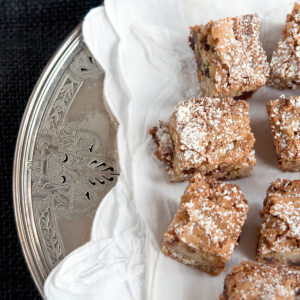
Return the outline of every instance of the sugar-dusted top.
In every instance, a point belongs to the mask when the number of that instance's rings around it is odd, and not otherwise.
[[[300,84],[300,34],[299,30],[300,20],[300,3],[295,3],[292,13],[287,15],[286,24],[284,28],[279,42],[273,54],[270,65],[272,74],[272,76],[278,77],[284,80],[294,80],[293,88]],[[277,83],[275,78],[274,84],[283,87],[281,83],[279,78]]]
[[[284,159],[296,161],[300,161],[300,97],[295,97],[285,98],[283,95],[280,99],[270,100],[267,105],[267,109],[272,133],[277,154],[280,159]]]
[[[175,158],[182,168],[190,169],[198,167],[202,164],[209,164],[213,167],[217,167],[222,163],[239,165],[244,162],[246,168],[250,165],[255,165],[255,160],[253,147],[255,140],[250,127],[249,106],[247,102],[242,100],[236,101],[231,98],[201,98],[183,101],[178,104],[170,119],[169,127],[175,148]]]
[[[201,249],[220,256],[226,261],[231,256],[234,247],[241,232],[241,228],[245,221],[248,209],[247,203],[240,189],[237,185],[225,183],[220,183],[216,181],[199,174],[195,174],[185,191],[180,204],[179,210],[170,226],[169,230],[182,242],[194,249]]]
[[[263,243],[260,243],[260,248],[258,249],[261,254],[264,254],[272,252],[283,252],[300,251],[300,180],[294,180],[294,181],[278,179],[270,185],[267,192],[267,196],[264,202],[264,207],[261,215],[264,220],[261,229],[261,237],[263,237]]]
[[[232,18],[228,17],[215,21],[211,21],[205,25],[191,27],[191,42],[198,38],[198,32],[200,32],[201,40],[206,35],[208,49],[213,49],[214,59],[212,59],[213,64],[216,64],[213,80],[215,85],[216,95],[230,95],[230,91],[245,90],[252,90],[264,85],[269,74],[269,67],[266,55],[259,40],[259,18],[257,14],[250,14]],[[248,89],[244,87],[251,87]]]
[[[220,88],[227,84],[230,89],[230,85],[236,85],[238,81],[241,85],[248,85],[257,84],[264,85],[269,72],[269,67],[266,59],[266,55],[259,40],[259,19],[257,14],[253,14],[232,18],[228,18],[222,19],[216,22],[211,22],[212,39],[219,40],[215,48],[220,58],[220,63],[227,68],[218,69],[214,79],[216,80],[216,86],[220,85]]]
[[[233,268],[231,273],[226,276],[224,292],[220,299],[258,299],[262,300],[279,299],[295,299],[300,282],[300,272],[287,267],[242,261],[240,264]]]

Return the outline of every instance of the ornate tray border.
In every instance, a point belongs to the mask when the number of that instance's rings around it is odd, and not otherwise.
[[[39,291],[43,296],[43,284],[48,274],[68,253],[89,240],[90,228],[85,228],[80,234],[80,238],[76,238],[71,241],[61,232],[74,228],[91,227],[92,220],[96,209],[104,196],[115,184],[119,173],[117,147],[116,141],[117,123],[105,104],[104,98],[101,99],[104,119],[103,128],[106,128],[106,140],[88,126],[80,126],[76,120],[71,121],[66,117],[83,84],[89,85],[89,90],[98,85],[103,87],[104,71],[93,59],[83,41],[80,23],[59,48],[43,71],[29,99],[19,131],[15,152],[13,179],[13,192],[16,223],[24,255],[28,266]],[[109,137],[109,147],[105,146]]]

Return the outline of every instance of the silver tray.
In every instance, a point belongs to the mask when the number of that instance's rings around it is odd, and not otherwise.
[[[92,224],[96,210],[104,196],[116,183],[119,171],[116,137],[118,125],[106,104],[103,94],[104,71],[95,61],[82,40],[81,25],[79,25],[69,36],[59,48],[43,71],[32,93],[27,105],[19,131],[15,152],[13,182],[14,205],[17,227],[25,258],[34,280],[42,296],[43,294],[43,284],[50,271],[69,253],[89,240]]]

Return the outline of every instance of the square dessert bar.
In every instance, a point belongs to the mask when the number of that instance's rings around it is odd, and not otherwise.
[[[180,262],[213,275],[217,275],[224,270],[225,262],[228,261],[233,252],[234,247],[237,243],[243,225],[246,219],[248,208],[247,202],[238,186],[233,184],[221,183],[200,174],[195,174],[181,199],[179,208],[164,237],[162,248],[162,252],[166,255]]]
[[[284,96],[279,99],[269,101],[267,105],[267,111],[275,148],[278,160],[278,166],[284,171],[290,171],[295,172],[300,171],[300,97],[296,97],[284,98]]]
[[[261,216],[263,220],[260,231],[257,252],[257,260],[275,263],[280,263],[289,264],[293,266],[300,267],[300,180],[294,180],[294,181],[278,179],[278,180],[272,183],[268,189]]]
[[[237,97],[245,99],[249,97],[259,88],[265,85],[269,74],[269,68],[266,55],[259,40],[259,19],[257,14],[238,17],[221,19],[217,21],[211,21],[205,25],[197,25],[190,28],[190,36],[189,40],[191,48],[193,49],[197,67],[198,78],[203,96],[212,97]]]
[[[272,86],[283,89],[286,88],[293,88],[300,87],[300,26],[300,4],[295,3],[292,13],[287,15],[285,27],[284,28],[281,37],[273,54],[270,65],[271,70],[269,84]]]
[[[300,272],[284,266],[276,266],[268,264],[247,262],[248,261],[243,261],[232,269],[231,273],[226,276],[224,283],[224,289],[222,295],[220,296],[220,300],[237,300],[241,299],[246,300],[253,300],[257,299],[264,300],[270,299],[291,300],[298,299],[300,284]]]
[[[179,103],[170,118],[168,126],[174,149],[172,166],[173,166],[171,181],[182,181],[189,177],[196,172],[218,179],[232,179],[249,176],[251,170],[256,162],[255,158],[254,145],[255,139],[251,130],[250,125],[249,106],[247,102],[242,100],[236,101],[231,98],[201,98],[199,99],[192,99]]]

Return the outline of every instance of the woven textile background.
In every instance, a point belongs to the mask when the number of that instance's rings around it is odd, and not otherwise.
[[[39,294],[32,280],[24,259],[18,239],[14,217],[12,194],[12,170],[14,149],[19,125],[28,99],[39,76],[47,62],[63,40],[82,19],[89,9],[98,5],[103,1],[97,0],[0,0],[0,138],[0,258],[0,299],[40,299]]]

